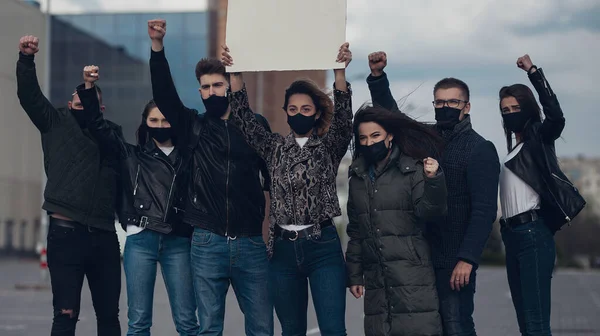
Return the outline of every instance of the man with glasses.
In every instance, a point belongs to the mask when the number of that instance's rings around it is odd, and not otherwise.
[[[473,130],[469,114],[471,106],[469,88],[463,81],[453,78],[444,78],[433,87],[436,128],[445,141],[446,145],[440,161],[446,178],[448,194],[448,212],[445,220],[427,224],[427,235],[432,247],[432,259],[436,275],[436,281],[445,335],[476,335],[473,318],[476,271],[484,248],[497,215],[497,197],[500,168],[498,156],[494,144],[486,140]],[[372,73],[367,79],[373,103],[388,109],[400,112],[390,90],[387,76],[383,70],[388,62],[385,52],[377,52],[369,55],[369,65]]]

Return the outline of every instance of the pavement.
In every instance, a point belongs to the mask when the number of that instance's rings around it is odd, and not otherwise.
[[[0,259],[0,336],[26,336],[49,335],[52,315],[52,297],[50,289],[41,286],[39,266],[37,262],[29,260],[7,259]],[[552,320],[553,335],[569,336],[580,335],[600,335],[600,272],[558,269],[553,279]],[[504,269],[483,267],[478,271],[475,316],[474,315],[478,335],[491,336],[519,335]],[[177,335],[172,320],[164,283],[159,275],[156,285],[155,294],[153,334],[162,336]],[[244,319],[238,307],[233,291],[230,290],[227,300],[224,335],[244,335]],[[86,282],[82,295],[82,307],[76,335],[96,336],[95,316]],[[363,335],[363,299],[354,299],[349,293],[347,303],[346,322],[349,336]],[[123,289],[121,297],[121,311],[120,318],[123,336],[126,334],[126,315],[127,303],[123,275]],[[314,312],[310,303],[307,335],[320,335]],[[281,335],[280,324],[276,321],[275,335]]]

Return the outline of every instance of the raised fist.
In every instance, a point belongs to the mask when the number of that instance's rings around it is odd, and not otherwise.
[[[22,37],[19,42],[19,48],[20,52],[26,55],[32,55],[36,54],[39,50],[39,39],[36,37],[31,35],[27,35]]]
[[[382,75],[383,71],[387,64],[387,57],[386,53],[382,51],[377,51],[379,52],[374,52],[370,54],[369,54],[368,58],[370,70],[371,70],[371,74],[376,77]]]
[[[349,44],[350,43],[346,42],[339,48],[338,56],[337,57],[336,62],[341,63],[345,63],[345,68],[349,65],[352,60],[352,53],[349,48]]]
[[[166,20],[160,19],[156,19],[152,20],[148,20],[148,34],[151,40],[162,41],[164,38],[166,34],[166,29],[167,25]]]
[[[89,83],[91,84],[96,82],[99,78],[99,67],[94,65],[89,65],[84,67],[83,72],[83,78],[85,83]]]
[[[523,56],[518,58],[517,62],[516,62],[518,67],[523,70],[527,72],[529,72],[529,71],[533,65],[533,64],[528,54],[526,54]]]
[[[435,177],[439,168],[439,165],[438,161],[432,158],[428,157],[423,160],[424,166],[424,172],[426,176],[430,178]]]

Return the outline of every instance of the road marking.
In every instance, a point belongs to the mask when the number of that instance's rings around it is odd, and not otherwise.
[[[307,331],[307,335],[321,334],[320,333],[320,329],[318,328],[315,328],[311,329]]]
[[[25,325],[0,325],[0,330],[12,331],[19,330],[24,330],[26,329]]]

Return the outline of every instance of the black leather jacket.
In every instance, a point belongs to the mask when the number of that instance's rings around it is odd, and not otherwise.
[[[134,225],[166,234],[172,234],[185,237],[191,237],[192,227],[181,222],[183,215],[180,210],[181,197],[177,191],[178,179],[184,178],[182,168],[187,157],[185,148],[181,149],[177,145],[168,157],[150,138],[144,145],[136,146],[126,143],[121,134],[115,132],[110,128],[100,112],[97,97],[93,89],[83,90],[79,87],[78,92],[85,109],[98,112],[88,126],[91,133],[99,143],[101,147],[120,154],[120,172],[121,192],[118,198],[117,209],[120,222],[125,230],[127,225]]]
[[[524,133],[523,146],[519,153],[504,165],[519,177],[541,196],[541,210],[546,224],[555,232],[572,219],[582,210],[586,203],[575,187],[560,169],[555,151],[554,141],[559,138],[565,126],[565,119],[557,98],[540,68],[528,77],[538,93],[545,117],[543,122],[534,123],[527,127]]]
[[[187,188],[184,222],[210,231],[222,236],[237,237],[260,236],[262,232],[262,225],[265,215],[265,200],[264,193],[270,184],[268,171],[265,163],[247,143],[240,130],[227,120],[201,115],[196,110],[185,107],[181,101],[173,82],[168,62],[163,51],[151,53],[150,66],[154,99],[159,109],[175,129],[182,144],[186,142],[192,154],[190,164],[185,168],[190,170],[190,182]],[[264,117],[255,115],[266,129],[270,130],[268,123]],[[261,176],[266,180],[262,183]]]

